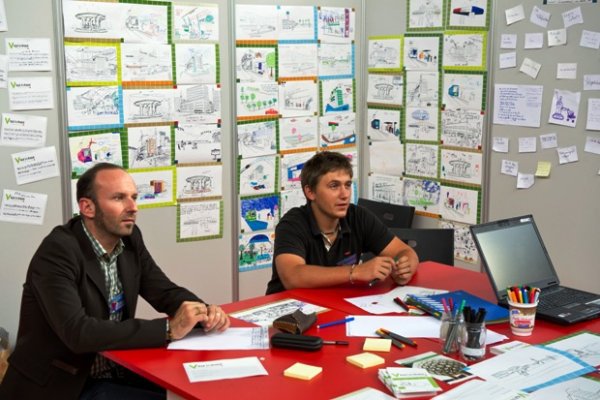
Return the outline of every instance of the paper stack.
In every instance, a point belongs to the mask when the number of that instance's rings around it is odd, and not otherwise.
[[[442,390],[441,388],[429,373],[424,368],[411,368],[390,367],[378,370],[378,377],[393,394],[397,398],[406,398],[433,395],[437,392]]]

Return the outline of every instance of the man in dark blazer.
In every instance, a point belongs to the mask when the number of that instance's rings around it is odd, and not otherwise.
[[[154,261],[145,246],[139,228],[135,226],[137,190],[133,179],[120,167],[102,162],[89,170],[78,181],[76,194],[81,214],[62,226],[56,227],[44,240],[33,257],[28,270],[22,296],[19,327],[16,346],[9,360],[9,367],[0,388],[0,399],[94,399],[98,392],[110,393],[112,399],[164,397],[164,392],[153,392],[134,384],[123,375],[127,373],[98,353],[107,350],[165,346],[170,340],[182,338],[199,323],[206,331],[223,331],[229,327],[229,319],[219,306],[207,304],[189,291],[171,282]],[[158,311],[170,317],[147,320],[135,318],[138,294]]]

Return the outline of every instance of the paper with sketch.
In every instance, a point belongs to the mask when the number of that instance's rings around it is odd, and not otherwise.
[[[577,122],[579,105],[581,96],[581,92],[572,92],[565,90],[554,89],[554,91],[548,123],[551,123],[571,127],[575,127]]]
[[[2,196],[2,203],[0,206],[0,220],[3,221],[17,223],[24,223],[38,225],[42,225],[44,218],[48,195],[35,193],[17,191],[5,189]]]
[[[545,344],[546,347],[550,347],[556,349],[565,351],[574,356],[578,357],[588,364],[595,366],[600,366],[600,334],[584,331],[576,334],[567,336]]]
[[[59,169],[57,161],[56,148],[53,146],[42,148],[11,154],[16,181],[18,185],[20,185],[59,176]]]
[[[408,294],[423,296],[449,292],[446,290],[425,288],[416,286],[399,286],[388,292],[383,294],[345,298],[344,300],[372,314],[383,314],[395,312],[399,313],[407,311],[403,309],[393,301],[394,298],[399,297],[404,300]]]
[[[529,394],[527,399],[532,400],[587,400],[598,399],[600,396],[600,380],[589,377],[580,377],[541,389]]]
[[[51,49],[50,38],[5,38],[6,54],[8,58],[9,66],[9,71],[52,71]]]
[[[47,128],[47,117],[30,115],[19,113],[2,113],[2,124],[0,132],[0,145],[12,146],[35,147],[40,147],[45,145]]]
[[[588,108],[586,124],[586,130],[600,130],[600,98],[588,98]]]
[[[539,85],[524,85],[496,84],[494,94],[494,109],[493,124],[509,125],[533,127],[540,127],[540,121],[542,101],[543,86]]]
[[[193,331],[184,338],[173,341],[166,347],[170,350],[236,350],[265,349],[269,349],[269,336],[267,327],[240,327],[236,328],[229,328],[223,332],[216,332],[206,333],[200,329]]]
[[[305,302],[300,300],[292,299],[285,299],[248,309],[228,314],[232,317],[251,323],[264,327],[270,326],[275,319],[283,315],[289,314],[299,309],[304,313],[307,314],[314,312],[320,313],[318,312],[328,311],[327,308]]]
[[[225,359],[197,362],[191,362],[183,364],[186,373],[190,382],[201,382],[228,379],[232,379],[253,376],[268,375],[268,373],[257,357],[245,357],[243,358]]]
[[[478,400],[482,399],[495,400],[506,400],[529,399],[531,398],[525,393],[513,390],[494,383],[478,380],[471,380],[468,382],[464,383],[459,386],[432,398],[432,400]]]

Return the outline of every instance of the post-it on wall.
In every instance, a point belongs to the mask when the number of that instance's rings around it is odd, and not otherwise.
[[[377,355],[367,352],[362,353],[349,356],[345,359],[350,363],[363,369],[383,364],[385,363],[385,359]]]
[[[285,370],[284,371],[284,376],[304,380],[310,380],[322,372],[323,368],[321,367],[313,366],[297,362]]]
[[[366,338],[363,347],[363,351],[367,351],[390,352],[391,348],[391,339],[375,338]]]

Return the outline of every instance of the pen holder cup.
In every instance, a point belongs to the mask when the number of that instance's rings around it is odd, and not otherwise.
[[[456,316],[451,313],[444,312],[441,317],[440,334],[440,340],[442,348],[442,352],[445,354],[455,354],[459,349],[459,343],[460,329],[461,325],[464,321],[464,317],[461,312]]]
[[[460,353],[462,358],[467,361],[476,361],[481,359],[485,356],[486,350],[486,342],[487,330],[484,322],[464,322],[460,330]]]
[[[538,303],[518,303],[509,301],[509,320],[512,333],[517,336],[531,336],[535,323],[536,312]]]

